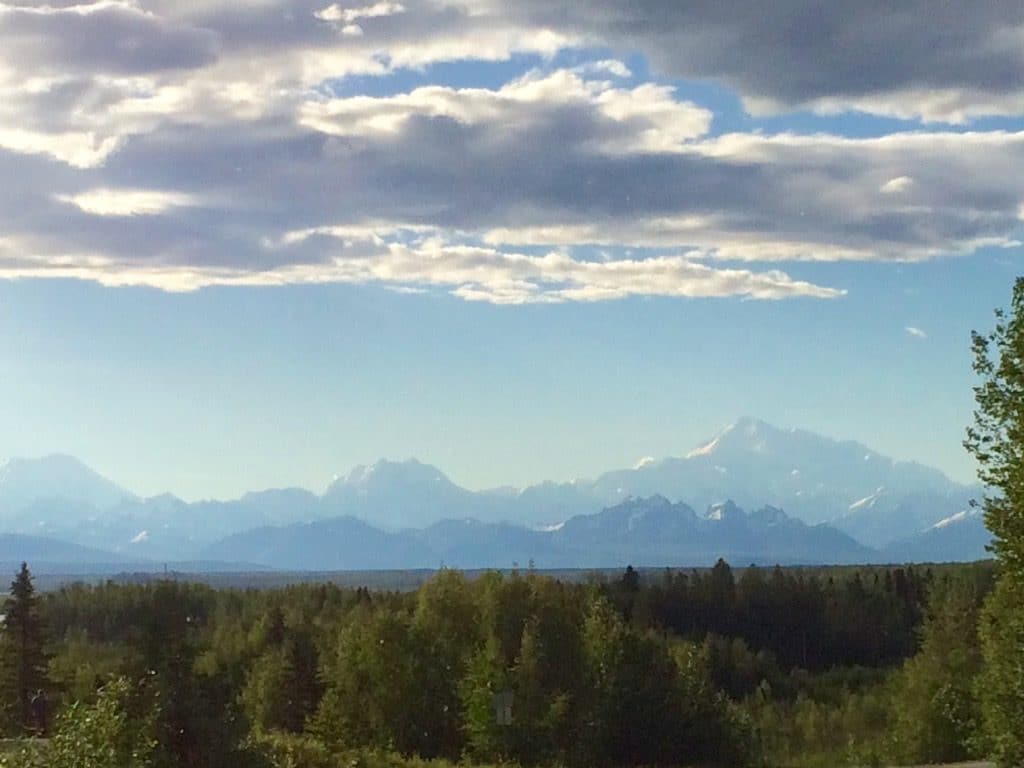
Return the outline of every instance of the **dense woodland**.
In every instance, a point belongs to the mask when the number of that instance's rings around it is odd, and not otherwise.
[[[988,753],[979,733],[980,701],[972,683],[981,665],[976,628],[979,609],[994,577],[994,565],[847,569],[732,569],[722,561],[711,571],[623,572],[620,577],[569,583],[527,572],[469,578],[444,570],[415,592],[382,592],[309,584],[273,590],[215,590],[204,585],[168,581],[145,585],[77,585],[41,595],[26,591],[27,573],[14,580],[2,648],[5,728],[10,737],[47,729],[50,745],[7,758],[11,764],[60,765],[59,749],[80,755],[83,741],[110,757],[78,765],[332,766],[426,760],[577,766],[676,765],[831,765],[956,759]],[[55,716],[44,726],[27,700],[43,688]],[[493,704],[497,693],[511,692],[511,723],[503,723]]]

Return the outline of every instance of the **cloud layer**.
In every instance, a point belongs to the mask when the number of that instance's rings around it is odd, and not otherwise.
[[[104,1],[80,4],[0,5],[0,175],[15,182],[0,187],[0,277],[70,277],[187,291],[207,286],[370,281],[403,290],[443,289],[463,299],[506,303],[596,301],[638,295],[832,298],[843,290],[791,278],[778,262],[860,260],[918,261],[1015,243],[1022,227],[1024,131],[956,132],[922,128],[867,140],[834,135],[714,133],[714,112],[662,81],[640,81],[619,59],[586,58],[586,45],[646,55],[658,71],[678,78],[711,77],[731,85],[752,109],[847,109],[955,121],[979,115],[1024,114],[1020,5],[990,2],[942,39],[932,24],[907,24],[915,9],[879,10],[873,26],[864,8],[813,12],[786,3],[723,13],[714,4],[594,4],[585,14],[557,4],[422,3],[191,3]],[[534,57],[524,70],[492,88],[443,82],[411,88],[388,88],[388,73],[448,62],[502,61],[516,55]],[[586,60],[574,66],[555,65],[549,57],[576,50]]]
[[[849,3],[822,3],[811,0],[779,0],[769,3],[746,0],[739,2],[646,0],[624,3],[613,0],[593,0],[576,12],[566,1],[526,0],[511,5],[518,23],[548,24],[566,34],[618,49],[643,51],[660,71],[679,78],[706,77],[724,82],[739,92],[753,110],[772,112],[797,107],[831,112],[851,108],[878,114],[958,122],[984,115],[1020,115],[1024,109],[1024,5],[1013,0],[987,0],[969,5],[912,0],[896,3],[878,0]],[[492,0],[487,5],[496,10],[502,3]]]

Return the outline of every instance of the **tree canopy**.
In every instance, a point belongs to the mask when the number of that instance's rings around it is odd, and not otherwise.
[[[974,370],[981,380],[975,388],[974,424],[968,428],[964,447],[978,460],[980,481],[985,485],[984,510],[987,525],[993,535],[992,548],[1001,568],[1000,580],[984,611],[981,627],[985,665],[980,687],[985,729],[995,754],[1004,766],[1024,765],[1024,670],[1020,664],[1024,654],[1024,473],[1024,278],[1018,278],[1014,284],[1009,312],[997,308],[995,328],[988,334],[973,333]]]

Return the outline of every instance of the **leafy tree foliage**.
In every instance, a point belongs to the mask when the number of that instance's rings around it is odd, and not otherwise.
[[[448,750],[457,753],[459,744],[445,744],[443,740],[448,731],[439,725],[446,703],[433,697],[432,678],[438,677],[443,670],[431,668],[429,650],[408,613],[383,609],[349,625],[339,640],[334,658],[328,661],[325,673],[328,689],[317,716],[315,731],[328,743],[337,747],[351,746],[393,749],[402,754],[417,754],[432,758]]]
[[[1010,312],[1000,309],[995,310],[996,326],[988,336],[977,332],[972,333],[975,372],[982,380],[975,388],[974,424],[968,427],[965,446],[978,462],[980,480],[988,490],[984,499],[986,523],[994,538],[993,549],[1005,572],[1019,578],[1024,577],[1024,278],[1018,278],[1013,289]]]
[[[244,712],[252,728],[259,731],[277,730],[298,733],[303,730],[309,717],[313,715],[323,691],[319,675],[319,654],[310,631],[303,627],[285,627],[282,611],[278,609],[271,612],[263,629],[263,651],[251,662],[240,694]]]
[[[1002,571],[999,584],[987,606],[982,631],[985,670],[981,686],[987,732],[1001,764],[1017,766],[1024,763],[1024,669],[1020,664],[1024,654],[1024,569],[1024,278],[1018,278],[1013,288],[1010,311],[996,310],[996,327],[988,334],[972,333],[975,371],[982,381],[975,388],[974,424],[968,428],[965,446],[979,462],[979,478],[988,490],[984,499],[985,521],[993,536],[993,549]]]
[[[27,747],[0,762],[6,768],[156,768],[157,740],[155,736],[156,710],[150,702],[145,702],[147,692],[131,685],[125,678],[116,678],[100,688],[96,701],[90,706],[77,701],[60,715],[55,732],[49,742]]]
[[[496,695],[509,689],[509,675],[502,660],[496,639],[491,637],[471,655],[460,689],[460,695],[463,712],[467,752],[476,760],[484,762],[504,760],[510,751],[508,727],[500,725],[497,720],[494,703]]]
[[[979,756],[981,715],[975,683],[983,663],[977,636],[979,615],[984,595],[989,591],[990,573],[966,570],[955,578],[944,578],[934,583],[922,634],[921,651],[906,663],[895,681],[896,721],[893,731],[896,755],[907,761],[925,761],[931,763],[956,762]]]
[[[985,736],[1000,766],[1024,766],[1024,673],[1024,581],[1006,573],[999,580],[994,591],[985,606],[980,630],[985,663],[978,684],[984,718]]]

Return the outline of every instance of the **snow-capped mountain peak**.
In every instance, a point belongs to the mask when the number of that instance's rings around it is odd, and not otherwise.
[[[691,450],[685,456],[686,460],[710,456],[725,456],[736,453],[763,453],[769,450],[772,444],[778,441],[779,436],[795,433],[791,431],[787,433],[763,421],[750,417],[742,417],[721,430],[715,437]]]
[[[742,517],[743,513],[731,499],[726,501],[710,505],[705,514],[705,520],[722,521]]]
[[[343,478],[332,483],[331,488],[338,486],[345,486],[364,489],[373,486],[388,486],[403,485],[407,486],[430,485],[450,485],[451,481],[447,477],[440,469],[412,458],[401,461],[382,459],[370,465],[358,465],[348,472]]]

